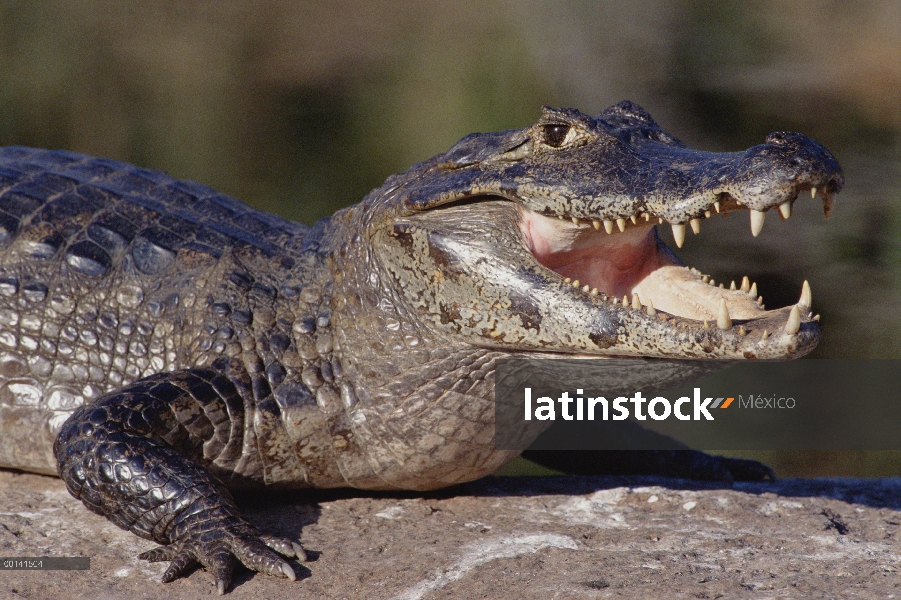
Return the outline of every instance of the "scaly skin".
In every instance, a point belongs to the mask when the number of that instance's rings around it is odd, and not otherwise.
[[[278,555],[304,557],[297,543],[262,535],[242,518],[227,489],[260,486],[426,490],[466,481],[491,473],[516,453],[493,448],[493,372],[496,359],[511,356],[652,356],[676,358],[794,358],[814,348],[820,333],[805,296],[797,307],[765,312],[745,290],[713,289],[679,263],[657,238],[651,218],[671,221],[676,230],[710,210],[786,210],[801,191],[819,190],[828,209],[844,181],[837,163],[822,146],[798,134],[771,134],[765,144],[737,154],[691,151],[661,129],[638,107],[626,101],[593,118],[574,111],[546,109],[539,123],[525,130],[468,136],[448,151],[387,180],[361,202],[307,228],[252,209],[201,185],[121,163],[69,153],[12,148],[0,151],[0,466],[60,474],[71,493],[121,527],[165,546],[141,557],[172,562],[163,580],[173,580],[197,561],[211,570],[222,593],[238,560],[255,571],[293,578],[293,569]],[[744,463],[710,462],[687,473],[761,478],[768,471]]]

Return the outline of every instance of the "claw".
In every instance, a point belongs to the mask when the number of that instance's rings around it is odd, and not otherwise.
[[[309,560],[306,552],[304,548],[298,543],[292,542],[292,545],[295,555],[300,562],[306,562]]]
[[[290,565],[286,563],[282,563],[281,567],[281,571],[285,577],[292,581],[296,581],[296,575],[293,569]]]

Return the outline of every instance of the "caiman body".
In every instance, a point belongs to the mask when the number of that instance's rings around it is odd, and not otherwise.
[[[593,118],[571,110],[546,110],[538,124],[524,130],[468,136],[447,152],[390,178],[360,203],[308,227],[259,212],[207,187],[125,164],[66,152],[7,148],[0,155],[0,466],[58,474],[85,504],[128,530],[170,546],[150,552],[146,558],[174,560],[164,579],[175,578],[196,559],[212,569],[223,590],[235,556],[253,569],[294,577],[289,566],[259,541],[289,556],[303,552],[288,541],[261,536],[243,520],[223,487],[272,486],[431,489],[478,478],[493,471],[516,454],[493,447],[493,370],[496,359],[511,356],[608,356],[741,359],[798,357],[813,349],[819,336],[806,285],[799,305],[765,312],[749,284],[733,290],[710,286],[699,273],[682,266],[659,239],[653,226],[660,219],[671,222],[678,242],[711,213],[750,209],[755,236],[771,207],[787,215],[799,193],[820,193],[828,212],[843,181],[837,162],[822,146],[798,134],[772,134],[764,144],[739,153],[717,154],[691,150],[663,131],[637,106],[624,101]]]

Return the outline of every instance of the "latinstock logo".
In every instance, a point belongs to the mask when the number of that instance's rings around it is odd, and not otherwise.
[[[532,388],[524,387],[524,420],[555,421],[559,419],[566,421],[625,420],[631,417],[639,421],[652,420],[663,421],[672,417],[682,421],[716,420],[711,410],[722,410],[734,405],[743,408],[796,408],[795,399],[773,396],[769,398],[759,395],[720,397],[704,397],[699,387],[693,388],[693,397],[683,396],[674,401],[661,396],[648,399],[639,392],[630,397],[620,396],[609,401],[604,396],[587,397],[582,389],[577,389],[574,397],[566,390],[556,400],[546,395],[533,399]]]

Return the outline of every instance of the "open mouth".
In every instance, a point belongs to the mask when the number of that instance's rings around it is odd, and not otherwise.
[[[520,228],[529,248],[538,262],[558,274],[563,283],[572,287],[574,292],[588,295],[608,303],[637,311],[681,327],[729,330],[736,326],[739,336],[752,335],[764,340],[776,333],[796,334],[804,321],[818,321],[820,316],[811,313],[812,297],[810,286],[805,281],[797,304],[789,310],[781,309],[767,311],[755,283],[743,276],[728,282],[717,282],[695,269],[684,266],[657,236],[654,226],[665,220],[649,212],[638,212],[615,219],[593,220],[563,215],[543,215],[523,207]],[[681,248],[688,228],[698,235],[703,220],[721,214],[738,211],[750,211],[751,231],[754,236],[759,235],[768,211],[750,209],[739,200],[727,193],[722,193],[704,210],[686,223],[671,224],[677,245]],[[821,195],[826,217],[830,215],[840,182],[831,180],[819,187],[808,185],[796,190],[791,199],[772,206],[783,220],[790,217],[793,202],[802,194]]]

